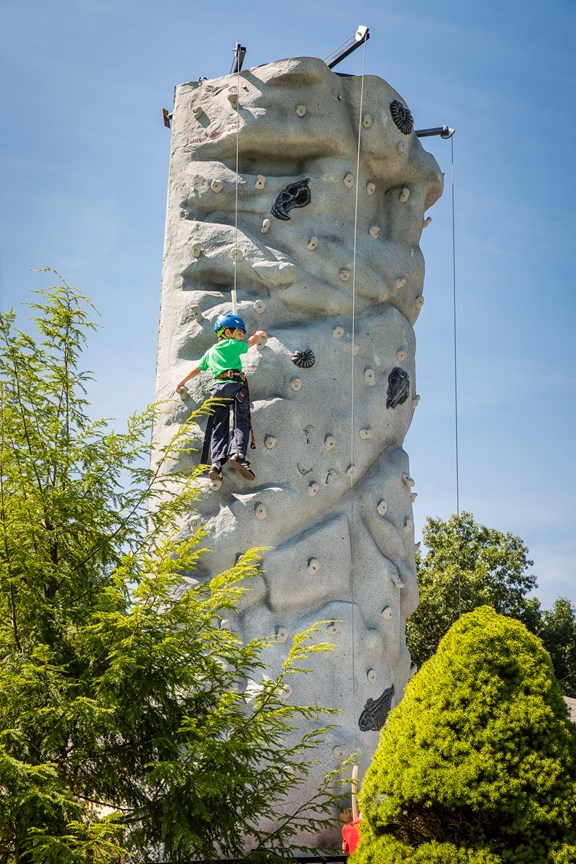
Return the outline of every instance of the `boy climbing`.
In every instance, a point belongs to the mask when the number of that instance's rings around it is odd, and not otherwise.
[[[247,459],[247,450],[250,437],[251,422],[250,417],[250,399],[246,377],[242,370],[242,355],[267,336],[264,331],[258,331],[245,341],[246,327],[242,318],[232,314],[222,314],[215,319],[214,328],[218,340],[216,344],[206,351],[196,366],[177,385],[176,392],[180,393],[187,382],[195,377],[202,371],[211,371],[213,378],[210,396],[222,400],[221,404],[215,405],[209,421],[207,436],[211,433],[210,447],[211,455],[211,467],[208,475],[212,481],[222,480],[222,466],[227,463],[246,479],[254,480],[255,476]],[[233,439],[230,442],[230,415],[233,411],[234,428]]]

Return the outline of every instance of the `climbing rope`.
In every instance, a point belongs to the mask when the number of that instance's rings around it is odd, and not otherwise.
[[[235,49],[236,57],[236,109],[237,115],[236,136],[235,159],[235,207],[234,230],[233,269],[233,287],[231,292],[232,314],[237,315],[237,267],[238,245],[238,202],[239,180],[239,144],[240,122],[240,57],[240,50],[241,44],[238,42]]]
[[[452,270],[453,292],[453,364],[454,394],[455,442],[455,474],[456,496],[456,509],[458,521],[457,544],[457,577],[458,599],[458,617],[461,618],[461,581],[460,558],[460,528],[459,524],[460,510],[459,465],[459,451],[458,376],[457,329],[456,256],[455,213],[455,174],[454,151],[454,134],[451,134],[451,198],[452,220]]]
[[[349,476],[351,493],[350,510],[350,538],[352,571],[354,567],[354,497],[352,490],[355,478],[354,446],[355,442],[354,430],[355,416],[354,362],[355,358],[355,314],[357,245],[359,198],[359,186],[361,143],[365,73],[366,53],[366,40],[364,43],[361,78],[360,101],[358,120],[355,196],[353,243],[352,292],[351,364],[351,405],[350,428],[350,472]],[[356,721],[357,714],[356,699],[355,654],[355,607],[354,572],[352,572],[352,589],[351,595],[352,619],[352,692],[354,750],[358,749],[357,744]]]

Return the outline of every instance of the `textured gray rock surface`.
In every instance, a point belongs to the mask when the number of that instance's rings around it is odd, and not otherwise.
[[[286,699],[339,708],[338,727],[319,756],[321,774],[353,751],[359,751],[360,777],[370,760],[388,709],[400,699],[412,667],[404,636],[404,621],[417,605],[412,512],[413,486],[403,442],[416,407],[414,324],[423,303],[424,264],[419,242],[427,210],[442,193],[442,176],[434,158],[423,149],[416,135],[394,122],[392,103],[405,115],[403,98],[381,78],[338,77],[318,59],[297,57],[215,80],[180,85],[175,94],[157,376],[157,399],[172,399],[155,433],[164,442],[209,392],[208,374],[190,383],[190,398],[174,398],[174,386],[213,342],[212,320],[230,307],[230,292],[236,275],[239,312],[250,330],[267,330],[268,342],[245,355],[258,448],[250,456],[257,480],[250,484],[226,469],[222,487],[202,497],[199,513],[211,534],[199,579],[231,566],[239,553],[253,546],[273,547],[265,556],[262,575],[233,624],[244,636],[277,634],[267,658],[274,673],[284,660],[293,634],[321,619],[329,621],[335,652],[314,657],[312,674],[298,678]],[[296,351],[312,351],[314,364],[300,369],[290,357]]]

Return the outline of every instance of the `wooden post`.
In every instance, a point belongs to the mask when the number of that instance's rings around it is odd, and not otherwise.
[[[351,797],[352,807],[353,821],[357,820],[359,816],[357,794],[358,796],[358,766],[353,764],[351,787]]]

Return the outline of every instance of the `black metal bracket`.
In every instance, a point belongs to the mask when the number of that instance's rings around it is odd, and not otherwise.
[[[446,125],[443,126],[420,130],[416,130],[415,134],[420,138],[427,137],[435,136],[439,136],[444,139],[448,139],[452,137],[455,131],[456,130]]]
[[[243,62],[247,51],[246,47],[237,42],[233,50],[235,57],[230,74],[234,74],[240,72],[242,68]]]
[[[360,24],[354,36],[354,37],[342,46],[337,49],[330,55],[325,60],[326,65],[331,69],[347,57],[361,45],[365,43],[370,38],[369,27]]]

